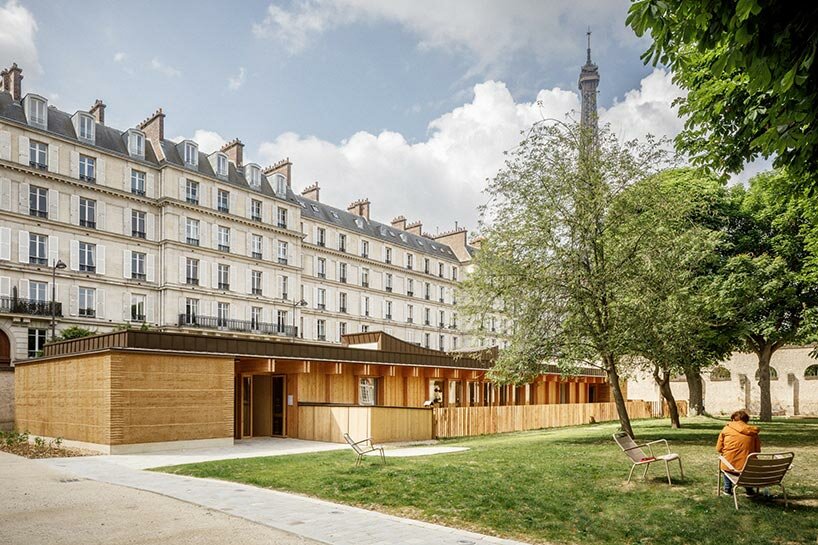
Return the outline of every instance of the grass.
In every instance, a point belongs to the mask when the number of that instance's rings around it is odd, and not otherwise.
[[[684,460],[686,478],[679,479],[678,466],[670,468],[674,486],[667,486],[663,465],[653,465],[645,482],[638,478],[626,485],[629,464],[610,438],[617,426],[607,424],[446,441],[446,445],[470,447],[465,452],[426,457],[390,459],[385,467],[372,459],[356,470],[352,451],[219,461],[158,469],[175,474],[222,479],[313,496],[332,501],[534,543],[647,544],[716,543],[720,545],[818,543],[818,420],[780,420],[762,425],[763,451],[796,451],[795,466],[785,480],[792,503],[786,510],[781,501],[754,501],[740,496],[738,513],[734,510],[731,498],[715,496],[716,472],[715,441],[724,421],[704,417],[684,420],[682,430],[670,430],[666,421],[648,420],[633,423],[639,441],[665,437]]]

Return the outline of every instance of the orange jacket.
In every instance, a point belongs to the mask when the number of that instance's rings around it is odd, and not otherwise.
[[[760,452],[761,448],[759,436],[759,427],[751,426],[741,421],[730,421],[722,430],[719,435],[716,447],[716,450],[726,459],[740,472],[743,468],[749,454]],[[722,469],[729,469],[722,464]]]

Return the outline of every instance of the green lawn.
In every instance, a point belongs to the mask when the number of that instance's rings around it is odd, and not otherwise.
[[[666,421],[654,420],[634,422],[639,441],[665,437],[684,460],[686,478],[680,481],[677,466],[671,468],[675,486],[667,486],[663,465],[654,464],[646,482],[637,478],[629,485],[625,483],[630,465],[610,437],[617,426],[608,424],[447,441],[448,445],[469,446],[470,451],[428,457],[389,459],[386,467],[372,460],[355,470],[352,450],[316,454],[219,461],[160,469],[172,473],[229,480],[298,493],[385,512],[530,542],[632,544],[716,543],[724,545],[743,543],[818,543],[818,420],[778,421],[761,426],[764,451],[795,450],[795,466],[786,479],[791,502],[788,510],[776,500],[765,502],[739,498],[740,511],[735,513],[731,498],[715,496],[716,470],[715,440],[724,421],[707,418],[685,419],[682,430],[670,430]]]

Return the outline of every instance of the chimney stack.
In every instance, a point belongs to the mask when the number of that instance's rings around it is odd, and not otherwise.
[[[244,145],[237,137],[220,148],[220,151],[226,154],[229,161],[233,162],[237,168],[241,168],[243,165],[243,151]]]
[[[422,224],[420,220],[405,225],[405,230],[411,233],[419,236],[423,236],[422,229]]]
[[[347,209],[349,212],[358,216],[363,217],[369,220],[370,214],[370,201],[365,198],[363,199],[357,200],[350,204]]]
[[[265,176],[269,176],[273,174],[281,174],[285,177],[287,181],[288,187],[291,187],[291,170],[292,164],[288,157],[274,164],[263,169],[262,172]]]
[[[96,120],[100,125],[104,125],[105,115],[105,110],[106,106],[101,99],[97,99],[92,107],[90,108],[89,113],[93,115]]]
[[[22,97],[21,82],[23,78],[22,71],[14,62],[11,67],[0,72],[0,76],[2,76],[2,81],[3,91],[10,93],[12,100],[17,101],[21,100]]]
[[[138,125],[137,128],[143,131],[151,144],[158,159],[163,160],[165,159],[162,143],[164,139],[164,121],[165,115],[160,107],[149,117]]]
[[[402,215],[395,217],[391,222],[391,226],[396,229],[405,230],[407,219],[403,216]]]
[[[484,237],[480,236],[473,238],[469,243],[469,245],[479,250],[481,247],[482,243],[485,239]]]
[[[318,180],[311,185],[302,190],[301,195],[308,199],[320,202],[319,196],[320,194],[320,189]]]

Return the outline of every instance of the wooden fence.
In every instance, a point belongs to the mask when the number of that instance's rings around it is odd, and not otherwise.
[[[663,400],[659,401],[646,402],[651,405],[651,416],[655,418],[669,418],[669,413],[667,401]],[[684,417],[688,416],[688,401],[684,400],[676,400],[676,404],[680,417]]]
[[[434,408],[434,429],[435,437],[458,437],[531,430],[546,428],[569,426],[598,422],[618,420],[615,403],[583,403],[578,404],[525,405],[511,406]],[[650,403],[643,401],[626,401],[629,416],[633,419],[653,417]]]
[[[432,410],[428,408],[380,407],[368,407],[353,405],[300,404],[297,408],[298,427],[297,438],[302,439],[344,443],[343,433],[349,433],[356,441],[371,437],[373,441],[382,443],[393,442],[428,440],[433,438],[432,427]]]

